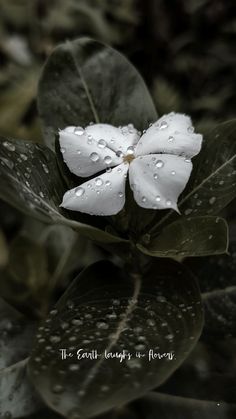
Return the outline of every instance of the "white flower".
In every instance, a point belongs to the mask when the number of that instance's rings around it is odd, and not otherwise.
[[[60,145],[64,160],[71,172],[80,177],[87,177],[99,173],[97,177],[91,179],[79,186],[65,193],[61,206],[68,209],[96,215],[111,215],[116,214],[124,207],[126,178],[129,171],[129,181],[136,203],[143,208],[160,209],[172,208],[178,212],[177,200],[187,183],[192,170],[191,158],[200,152],[203,137],[199,134],[195,134],[191,120],[187,115],[172,113],[164,116],[148,128],[146,132],[140,137],[140,133],[130,124],[125,127],[116,127],[106,124],[95,124],[88,126],[84,129],[80,127],[68,127],[60,131],[59,136]]]

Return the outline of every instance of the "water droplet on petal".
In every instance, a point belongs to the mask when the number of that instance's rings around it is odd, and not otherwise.
[[[146,201],[146,197],[144,195],[142,198],[142,202],[145,203]]]
[[[162,121],[160,125],[160,130],[166,129],[168,127],[168,123],[166,121]]]
[[[156,164],[154,165],[158,168],[162,168],[164,166],[164,162],[161,160],[157,160]]]
[[[160,202],[161,198],[158,194],[155,199],[157,202]]]
[[[172,205],[172,201],[170,200],[166,200],[166,204],[167,206],[171,206]]]
[[[105,162],[105,164],[111,164],[112,162],[112,158],[109,156],[105,156],[104,160]]]
[[[99,155],[95,152],[94,152],[90,154],[90,158],[93,162],[97,162],[99,159]]]
[[[62,147],[60,150],[63,155],[66,151],[66,149]]]
[[[75,190],[75,192],[76,196],[81,197],[84,193],[85,192],[84,188],[80,187],[77,187]]]
[[[100,139],[98,142],[98,147],[101,148],[105,148],[106,146],[107,145],[105,140],[104,139]]]
[[[74,130],[74,134],[78,135],[79,136],[83,135],[84,133],[84,129],[81,127],[76,127]]]
[[[177,173],[175,171],[171,171],[171,175],[175,175]]]
[[[121,199],[122,198],[124,194],[122,193],[124,192],[119,192],[118,195]]]
[[[188,163],[192,162],[191,161],[190,159],[186,158],[185,157],[185,162]]]
[[[111,184],[111,183],[108,179],[105,183],[106,186],[110,186]]]
[[[134,154],[134,147],[133,146],[129,146],[126,151],[127,155],[131,155]]]
[[[95,180],[95,184],[98,186],[102,186],[103,184],[103,180],[100,178],[96,178]]]
[[[156,181],[158,178],[158,174],[156,173],[155,172],[153,176]]]
[[[174,141],[174,137],[173,136],[169,136],[168,141],[169,142],[173,142]]]
[[[124,155],[122,151],[118,150],[116,153],[117,158],[118,157],[121,157],[121,159]]]
[[[189,126],[187,130],[189,134],[190,133],[193,133],[194,131],[194,127],[193,126]]]

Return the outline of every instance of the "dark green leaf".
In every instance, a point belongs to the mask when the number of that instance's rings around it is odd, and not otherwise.
[[[205,312],[205,317],[206,321],[204,329],[204,334],[207,339],[212,336],[221,338],[225,336],[232,336],[236,337],[236,286],[232,286],[226,288],[222,290],[219,289],[214,291],[202,294],[204,304]]]
[[[159,416],[162,419],[183,419],[187,418],[196,419],[234,419],[236,414],[236,405],[232,405],[224,403],[219,403],[211,401],[206,401],[174,396],[168,394],[154,393],[155,392],[149,394],[144,398],[137,402],[137,407],[141,415],[147,419],[155,419]]]
[[[99,42],[86,38],[82,38],[63,44],[56,48],[46,63],[39,85],[38,98],[38,108],[43,123],[46,143],[54,149],[55,135],[59,129],[71,125],[87,126],[91,122],[109,123],[115,126],[126,125],[132,122],[136,128],[142,130],[148,127],[149,123],[157,119],[156,110],[143,80],[137,71],[127,59],[115,50]]]
[[[235,403],[236,382],[235,381],[235,359],[236,343],[235,339],[229,338],[226,339],[214,340],[212,344],[199,342],[190,355],[181,366],[158,390],[165,393],[187,398],[218,402]]]
[[[61,414],[71,417],[77,415],[87,418],[98,414],[137,398],[166,380],[170,375],[183,361],[194,346],[200,334],[202,325],[202,311],[199,290],[194,278],[183,266],[170,260],[165,264],[160,260],[158,264],[153,265],[142,277],[138,274],[124,275],[117,267],[107,262],[98,262],[87,269],[77,278],[49,315],[40,329],[41,338],[46,340],[42,343],[37,340],[29,365],[30,376],[36,387],[47,404]],[[85,351],[97,350],[101,356],[96,360],[85,359],[76,360],[76,351],[81,348]],[[104,359],[104,351],[115,353],[126,350],[133,355],[130,360]],[[174,352],[174,360],[163,358],[148,361],[149,348],[160,354]],[[60,348],[65,348],[74,355],[70,358],[61,360]],[[139,351],[146,356],[139,359],[134,354]]]
[[[208,340],[230,336],[236,337],[236,243],[234,226],[230,225],[229,233],[230,233],[229,251],[227,255],[208,257],[201,259],[201,263],[197,263],[197,259],[188,259],[186,262],[196,277],[198,276],[205,309],[205,321],[203,337]]]
[[[5,368],[20,361],[27,356],[31,348],[34,331],[34,326],[26,323],[24,316],[8,304],[0,297],[0,370]]]
[[[27,357],[31,349],[35,326],[32,324],[27,324],[26,319],[17,311],[9,305],[2,299],[0,299],[0,412],[2,416],[11,417],[21,417],[29,414],[38,409],[41,404],[26,375],[26,365],[28,361]]]
[[[145,238],[150,240],[148,244],[144,245],[138,245],[138,248],[143,252],[149,255],[159,257],[167,257],[182,258],[192,256],[204,256],[214,254],[221,254],[227,252],[228,244],[228,229],[226,221],[222,218],[210,216],[201,216],[197,217],[180,217],[179,220],[167,226],[158,237],[151,238],[144,236],[143,238],[145,242]]]
[[[28,359],[19,362],[7,368],[0,370],[0,411],[3,418],[17,418],[21,417],[26,416],[37,411],[42,407],[42,403],[39,399],[34,390],[27,376],[27,363]]]
[[[236,119],[219,125],[205,135],[202,149],[197,158],[193,159],[193,171],[189,185],[180,199],[178,203],[179,210],[186,215],[216,215],[235,198],[236,194]],[[152,231],[158,231],[163,224],[171,221],[175,215],[173,211],[169,211],[165,216],[158,221]]]
[[[0,139],[0,175],[1,179],[0,196],[2,199],[21,211],[47,223],[54,223],[68,225],[87,237],[98,242],[113,243],[125,241],[120,238],[112,235],[92,226],[65,218],[60,210],[59,206],[62,201],[62,197],[65,191],[65,187],[59,173],[54,153],[46,147],[20,140],[10,140]]]

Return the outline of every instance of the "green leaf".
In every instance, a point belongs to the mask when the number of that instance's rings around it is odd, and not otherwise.
[[[37,411],[42,408],[42,403],[36,394],[34,389],[27,376],[27,363],[28,359],[25,359],[11,366],[0,371],[0,410],[2,417],[11,418],[18,418],[26,416],[33,413]]]
[[[136,406],[141,416],[150,419],[156,419],[158,415],[162,419],[181,419],[185,418],[202,419],[212,419],[213,417],[217,419],[229,419],[235,417],[236,411],[236,404],[219,403],[212,401],[198,400],[189,398],[179,397],[167,394],[156,393],[152,392],[139,401],[138,401]]]
[[[125,240],[92,226],[68,219],[62,214],[68,214],[60,210],[59,206],[65,191],[65,187],[59,173],[55,156],[53,152],[46,147],[20,140],[7,140],[0,137],[0,175],[1,179],[0,198],[24,213],[32,216],[43,222],[53,224],[53,223],[66,225],[76,230],[89,239],[104,243],[113,243],[126,242]]]
[[[202,259],[200,264],[193,260],[189,259],[187,262],[189,267],[199,280],[205,311],[205,323],[203,333],[203,338],[209,341],[217,338],[221,339],[229,336],[236,337],[236,242],[234,229],[230,225],[230,238],[229,253],[225,255],[210,257]]]
[[[31,349],[35,325],[27,323],[26,318],[0,298],[0,412],[3,417],[17,417],[21,417],[29,414],[35,411],[41,407],[41,403],[36,395],[34,390],[27,377],[26,372],[26,365],[28,361],[27,357]]]
[[[49,58],[44,68],[39,85],[38,96],[38,110],[43,123],[46,144],[54,149],[55,135],[59,129],[71,125],[87,126],[91,121],[111,124],[117,126],[133,123],[136,128],[140,130],[146,129],[149,123],[157,119],[156,110],[145,84],[138,72],[126,58],[115,50],[101,43],[88,38],[81,38],[74,41],[70,41],[57,47]]]
[[[218,125],[204,136],[203,147],[197,158],[193,158],[193,172],[191,176],[189,184],[178,203],[178,208],[182,214],[194,216],[203,215],[216,215],[236,197],[236,119]],[[165,216],[155,223],[155,226],[151,228],[151,232],[157,231],[166,224],[171,222],[176,216],[173,211],[168,211]]]
[[[91,266],[78,276],[56,305],[40,328],[40,339],[45,339],[43,343],[37,340],[29,364],[30,377],[46,403],[52,408],[65,416],[72,417],[76,415],[87,418],[101,413],[139,397],[166,380],[181,363],[193,348],[201,332],[203,317],[199,290],[194,278],[183,266],[170,260],[166,265],[161,260],[145,272],[142,277],[138,273],[129,276],[108,262],[99,262]],[[109,353],[121,352],[126,349],[132,356],[131,360],[105,359],[105,350]],[[98,359],[87,359],[77,360],[76,351],[80,348],[88,352],[96,349],[99,355]],[[148,361],[148,349],[161,354],[174,352],[174,360],[165,358]],[[61,359],[61,348],[65,348],[74,355],[65,360]],[[136,351],[140,351],[145,357],[136,358]]]
[[[226,221],[223,218],[210,216],[201,216],[197,217],[180,217],[179,220],[174,222],[166,227],[160,235],[151,238],[147,235],[143,237],[145,243],[145,239],[150,241],[146,245],[138,244],[137,246],[142,252],[151,256],[160,257],[166,257],[181,258],[193,256],[203,256],[226,253],[228,248],[228,229]]]
[[[236,371],[235,360],[236,343],[234,338],[214,340],[211,344],[207,343],[198,342],[191,354],[180,367],[169,379],[163,386],[158,389],[159,391],[173,395],[187,398],[194,399],[218,402],[224,402],[235,405],[235,393],[236,389],[235,376]]]
[[[34,324],[27,324],[26,320],[23,315],[16,310],[7,303],[0,297],[0,370],[10,366],[27,357],[32,345],[32,341],[34,332]]]

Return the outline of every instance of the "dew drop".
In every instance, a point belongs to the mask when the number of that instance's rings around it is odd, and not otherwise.
[[[161,160],[157,160],[156,164],[154,165],[158,168],[162,168],[164,166],[164,162]]]
[[[171,175],[175,176],[174,175],[177,173],[175,171],[171,171]]]
[[[49,172],[49,171],[48,167],[44,164],[42,164],[43,169],[46,174],[50,173]]]
[[[168,141],[169,142],[173,142],[174,141],[174,137],[173,136],[169,136]]]
[[[122,193],[124,192],[119,192],[118,194],[119,198],[122,198],[124,194]]]
[[[103,148],[107,147],[105,146],[107,145],[105,140],[104,139],[100,139],[98,142],[98,147],[103,149]]]
[[[145,345],[141,344],[139,344],[135,346],[135,350],[140,351],[146,350],[145,349]]]
[[[193,126],[189,126],[187,130],[189,134],[190,132],[192,134],[194,131],[194,127]]]
[[[77,187],[75,190],[75,192],[76,196],[81,197],[84,193],[85,192],[84,188],[80,187]]]
[[[109,325],[107,323],[103,322],[97,322],[97,324],[96,324],[98,329],[104,329],[104,330],[109,328]]]
[[[79,136],[83,135],[84,133],[84,129],[81,127],[76,127],[74,130],[74,134],[78,135]]]
[[[171,206],[172,205],[172,201],[170,200],[166,200],[166,204],[167,206]]]
[[[90,154],[90,158],[93,162],[97,162],[99,159],[99,155],[95,152],[94,152]]]
[[[7,141],[5,141],[4,140],[3,145],[8,151],[14,152],[15,150],[15,145]]]
[[[192,162],[191,161],[190,159],[186,158],[185,157],[185,162],[188,163]]]
[[[158,174],[156,173],[155,172],[153,176],[156,181],[158,178]]]
[[[77,364],[73,364],[69,365],[69,370],[72,371],[78,371],[79,369],[79,365]]]
[[[106,186],[110,186],[111,184],[111,183],[108,179],[105,183]]]
[[[166,129],[168,127],[168,123],[166,121],[162,121],[160,125],[160,130]]]
[[[100,178],[96,178],[95,180],[95,184],[98,186],[102,186],[103,184],[103,180]]]
[[[107,163],[107,165],[112,163],[112,158],[109,156],[105,156],[104,161],[106,165]]]
[[[145,203],[147,199],[146,198],[144,195],[142,198],[142,202]]]
[[[137,359],[130,359],[132,360],[128,360],[126,363],[127,366],[132,369],[137,369],[141,368],[141,364],[139,360]]]
[[[134,154],[134,147],[133,146],[129,146],[127,149],[126,153],[128,154],[126,155],[130,155]]]
[[[122,151],[118,150],[116,153],[116,156],[122,158],[124,155]]]
[[[158,203],[159,202],[161,201],[161,198],[158,194],[155,199]]]

